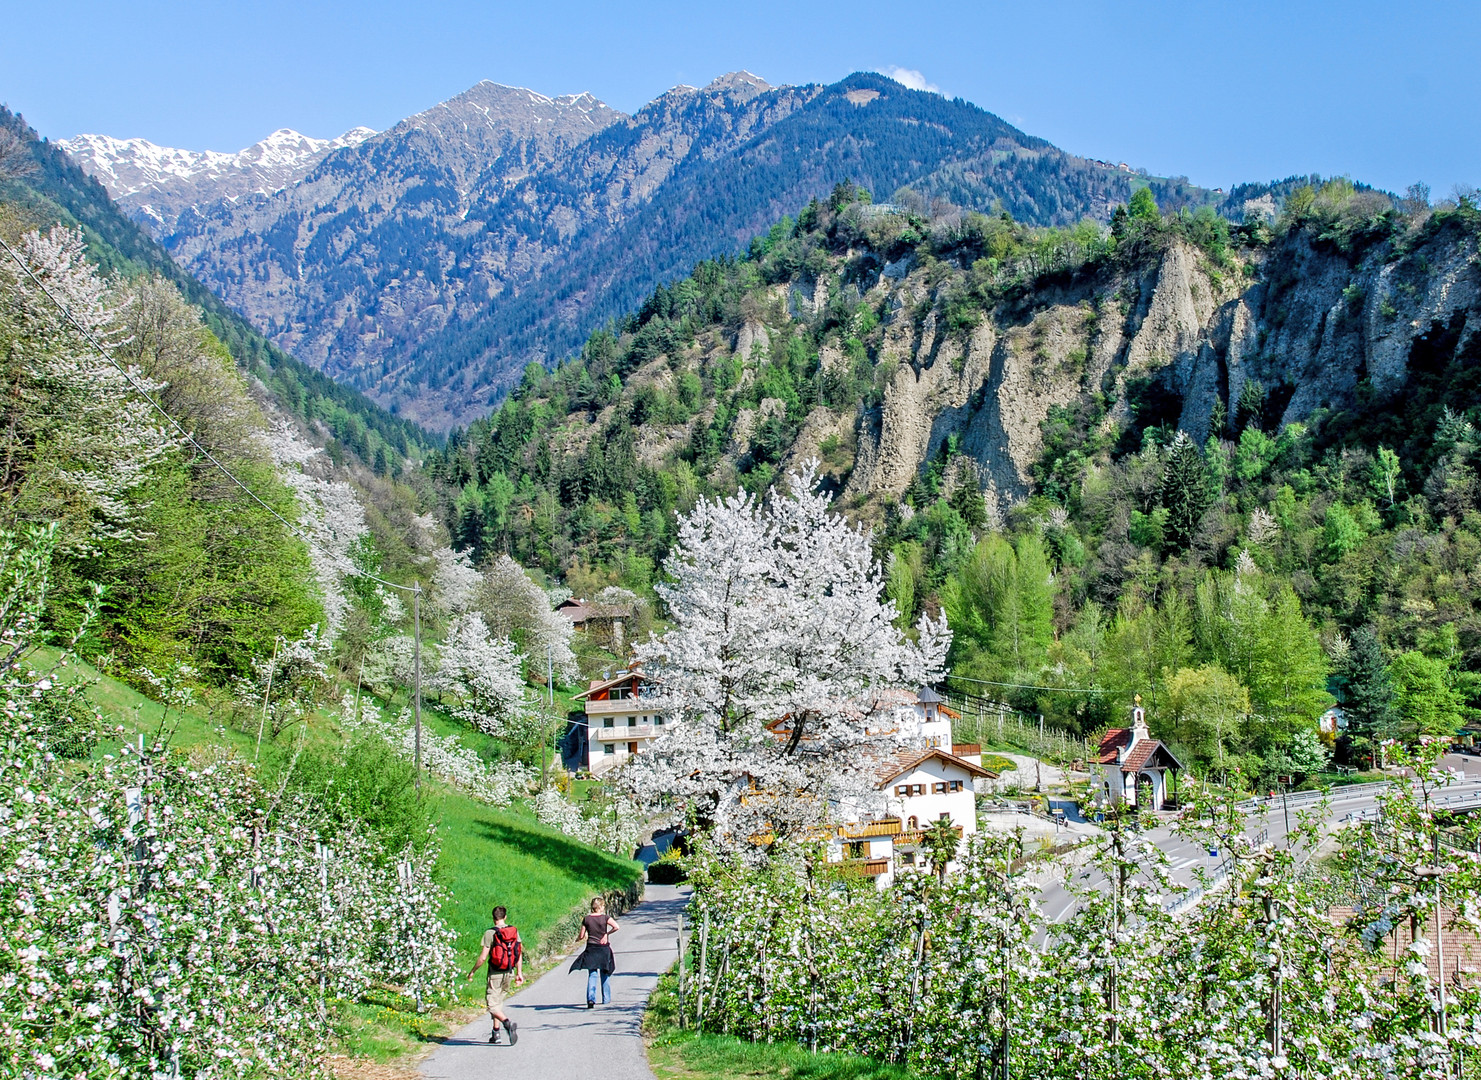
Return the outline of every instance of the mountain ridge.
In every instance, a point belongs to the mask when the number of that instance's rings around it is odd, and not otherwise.
[[[432,438],[412,421],[394,415],[351,388],[345,387],[273,345],[240,314],[184,269],[110,198],[106,190],[57,145],[39,137],[20,116],[0,104],[0,135],[14,136],[23,150],[25,164],[17,176],[0,176],[0,202],[12,203],[40,227],[52,223],[82,229],[88,244],[88,256],[107,273],[128,277],[156,273],[177,286],[186,299],[201,310],[204,324],[224,344],[239,366],[271,392],[286,412],[314,428],[328,441],[331,455],[351,454],[387,473],[404,457],[417,457]]]
[[[999,206],[1023,221],[1054,225],[1108,214],[1137,187],[1151,183],[1165,209],[1207,201],[1209,195],[1184,183],[1118,172],[1066,153],[971,104],[907,88],[883,76],[863,72],[831,85],[776,86],[744,71],[723,74],[702,88],[675,86],[629,117],[588,94],[551,96],[485,81],[360,143],[326,155],[296,182],[276,192],[192,206],[161,239],[168,250],[280,347],[433,429],[458,427],[487,411],[530,361],[551,363],[577,345],[593,327],[626,311],[662,280],[683,276],[696,261],[742,250],[753,236],[850,176],[886,197],[904,183],[976,210]]]
[[[232,201],[246,194],[272,194],[297,181],[325,156],[342,147],[353,146],[376,134],[372,128],[358,126],[333,139],[316,139],[284,127],[236,153],[190,150],[161,146],[143,138],[118,139],[110,136],[84,133],[57,144],[105,187],[116,202],[154,233],[170,229],[183,211],[199,202]]]

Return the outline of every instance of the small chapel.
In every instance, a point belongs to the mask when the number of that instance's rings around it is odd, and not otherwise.
[[[1160,810],[1176,804],[1176,775],[1184,768],[1164,743],[1151,737],[1139,694],[1135,699],[1130,728],[1111,728],[1101,740],[1095,772],[1099,781],[1101,798],[1106,806],[1128,805],[1147,810]]]

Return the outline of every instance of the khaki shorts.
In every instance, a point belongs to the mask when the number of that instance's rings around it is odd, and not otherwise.
[[[511,990],[514,972],[489,972],[486,993],[486,1006],[491,1011],[501,1007]]]

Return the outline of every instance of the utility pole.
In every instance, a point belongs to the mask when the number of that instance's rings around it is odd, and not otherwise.
[[[413,700],[414,722],[414,758],[415,786],[419,796],[421,791],[421,762],[422,756],[421,717],[420,604],[421,591],[419,582],[414,582],[413,591],[414,635],[414,691]]]
[[[1290,784],[1294,777],[1290,775],[1283,775],[1278,778],[1281,784],[1282,805],[1287,848],[1291,848],[1291,840],[1287,797]]]
[[[552,714],[552,725],[554,726],[553,660],[552,646],[547,643],[547,682],[549,706]],[[541,791],[545,790],[547,785],[548,769],[547,759],[542,742],[541,755],[541,781],[540,785]],[[553,736],[552,757],[554,754],[554,738]]]

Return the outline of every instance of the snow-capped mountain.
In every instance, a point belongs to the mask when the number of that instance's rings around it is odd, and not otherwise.
[[[554,97],[486,80],[371,137],[348,132],[339,150],[285,131],[238,155],[189,154],[140,143],[81,137],[64,145],[157,237],[177,261],[285,351],[432,429],[462,427],[486,412],[531,361],[551,362],[579,348],[589,330],[638,307],[658,283],[684,277],[699,259],[728,255],[848,177],[884,198],[904,185],[967,209],[1001,208],[1033,224],[1068,224],[1088,215],[1104,218],[1130,195],[1131,175],[1070,155],[975,106],[906,87],[881,75],[860,72],[834,85],[772,86],[749,72],[732,72],[700,88],[676,86],[628,117],[587,93]],[[1165,210],[1181,205],[1170,188],[1156,195]]]
[[[61,142],[60,146],[105,187],[115,200],[158,235],[170,233],[181,213],[194,206],[238,199],[245,194],[272,194],[297,181],[334,150],[357,145],[376,133],[368,127],[357,127],[334,139],[315,139],[285,127],[240,152],[196,151],[160,146],[142,138],[120,139],[105,135],[83,134]]]

